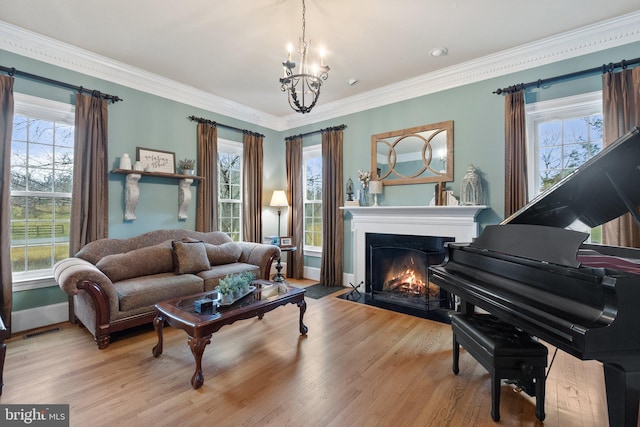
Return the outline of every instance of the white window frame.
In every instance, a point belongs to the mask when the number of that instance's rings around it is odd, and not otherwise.
[[[556,119],[560,120],[583,116],[584,117],[590,116],[594,114],[602,113],[602,91],[596,91],[588,93],[532,103],[525,106],[527,137],[528,175],[528,185],[529,199],[532,200],[538,193],[539,171],[539,161],[537,141],[537,123],[549,121]]]
[[[314,145],[303,147],[303,181],[305,185],[303,196],[303,207],[308,202],[306,198],[306,162],[309,157],[322,157],[322,144],[318,144]],[[322,246],[316,246],[304,245],[304,255],[314,257],[322,257]],[[306,224],[303,224],[303,230],[307,229],[306,228]],[[306,218],[306,211],[303,216],[303,218]]]
[[[587,117],[596,114],[602,114],[602,90],[587,93],[528,104],[525,107],[526,121],[528,166],[528,196],[530,201],[538,195],[540,174],[539,169],[539,160],[537,140],[538,123],[548,121],[569,119],[577,117]],[[567,228],[590,233],[591,229],[583,223],[576,221]]]
[[[222,152],[235,154],[239,155],[241,160],[240,165],[240,202],[230,199],[223,200],[219,199],[220,192],[216,195],[218,210],[221,202],[230,203],[239,203],[240,223],[239,238],[241,242],[243,238],[243,229],[242,225],[243,211],[243,201],[244,197],[243,190],[243,179],[244,175],[242,170],[243,164],[243,143],[232,141],[224,139],[218,139],[218,154]],[[220,188],[220,182],[218,181],[218,188]],[[218,175],[218,179],[219,181],[219,173]],[[218,217],[220,212],[218,211]]]
[[[75,107],[74,105],[19,93],[14,93],[14,115],[21,115],[68,124],[74,126],[75,124]],[[52,286],[53,273],[51,269],[44,269],[27,272],[22,272],[12,273],[13,291],[19,291],[49,287]],[[51,193],[52,196],[59,196],[71,198],[71,193]]]

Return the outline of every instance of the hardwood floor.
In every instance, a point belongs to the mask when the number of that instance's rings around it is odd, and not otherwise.
[[[309,329],[307,337],[300,336],[298,330],[298,308],[294,305],[283,306],[267,314],[262,320],[250,319],[224,327],[214,335],[203,356],[204,386],[194,391],[189,382],[194,370],[194,361],[184,332],[165,327],[164,352],[157,360],[150,351],[158,340],[151,326],[119,336],[106,350],[98,350],[87,330],[68,323],[60,324],[61,331],[44,333],[25,340],[21,334],[8,340],[3,392],[0,403],[42,404],[69,403],[71,426],[203,425],[244,426],[526,426],[543,425],[535,420],[535,401],[524,393],[516,394],[508,384],[502,386],[501,421],[497,425],[490,418],[490,385],[488,373],[463,350],[461,354],[459,376],[451,372],[451,326],[330,297],[317,300],[307,299],[305,322]],[[547,381],[546,415],[545,426],[607,426],[607,418],[602,367],[598,362],[583,362],[559,351]]]

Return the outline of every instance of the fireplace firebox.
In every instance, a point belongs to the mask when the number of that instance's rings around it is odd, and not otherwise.
[[[366,291],[372,300],[383,303],[391,308],[398,307],[427,312],[435,310],[452,308],[450,295],[444,290],[429,282],[428,266],[442,263],[445,255],[444,243],[455,241],[453,237],[368,233],[364,236],[367,250],[366,269]]]

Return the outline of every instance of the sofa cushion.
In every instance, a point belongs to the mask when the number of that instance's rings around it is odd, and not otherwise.
[[[202,241],[194,241],[190,239],[185,239],[182,241],[172,241],[175,269],[175,273],[180,274],[197,273],[202,271],[209,270],[210,266],[205,245]]]
[[[102,258],[96,265],[113,283],[131,278],[161,273],[171,272],[174,270],[173,253],[170,243],[170,240],[156,245],[137,249],[125,253],[109,255]]]
[[[235,242],[228,242],[220,245],[215,245],[207,243],[204,244],[210,264],[213,266],[233,263],[238,261],[242,252],[241,246]]]
[[[163,273],[161,274],[151,275],[142,277],[134,278],[114,283],[119,300],[119,305],[120,311],[127,311],[155,304],[162,301],[203,292],[204,290],[204,280],[192,274],[176,275],[173,273]]]

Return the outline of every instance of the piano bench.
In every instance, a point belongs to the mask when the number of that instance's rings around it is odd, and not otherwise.
[[[457,375],[459,371],[458,363],[459,359],[459,346],[462,345],[491,375],[491,384],[492,404],[491,413],[493,421],[498,421],[500,417],[499,412],[501,380],[506,379],[515,384],[530,395],[536,397],[536,416],[538,420],[543,421],[545,417],[544,409],[545,389],[545,373],[548,352],[547,347],[536,341],[526,333],[488,314],[468,314],[452,313],[451,318],[451,323],[453,334],[453,372]]]

